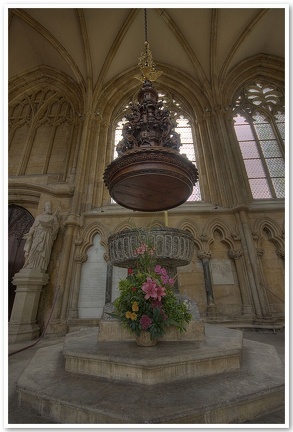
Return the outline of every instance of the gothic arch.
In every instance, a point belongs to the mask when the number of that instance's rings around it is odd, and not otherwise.
[[[217,218],[212,218],[206,225],[203,230],[203,233],[206,234],[207,238],[207,245],[209,246],[213,243],[214,239],[214,232],[217,231],[221,234],[222,237],[221,240],[229,249],[233,249],[234,245],[234,241],[232,237],[231,236],[231,228],[228,223],[224,222],[221,220]]]
[[[108,238],[110,234],[108,228],[104,225],[103,224],[94,222],[85,228],[85,229],[82,236],[83,240],[83,242],[80,247],[80,255],[85,254],[87,254],[87,250],[92,246],[93,246],[93,239],[96,234],[100,234],[101,238],[100,244],[104,247],[107,252],[104,257],[104,258],[107,262],[109,260],[108,251]]]
[[[154,84],[155,87],[161,88],[173,94],[175,98],[179,100],[185,110],[193,120],[204,111],[204,107],[209,106],[209,100],[203,90],[194,79],[182,71],[174,70],[163,64],[158,64],[157,67],[163,70],[163,75]],[[140,89],[141,85],[134,77],[137,72],[137,67],[129,70],[107,83],[100,93],[96,92],[93,98],[94,112],[98,111],[105,122],[115,122],[125,105],[132,99],[134,94]]]
[[[227,76],[225,80],[223,81],[221,94],[223,94],[223,106],[228,107],[232,105],[236,93],[246,84],[253,80],[257,79],[275,83],[281,86],[284,86],[284,75],[285,71],[284,66],[284,60],[278,57],[260,54],[260,55],[253,56],[241,62],[235,66]]]
[[[262,240],[264,239],[264,231],[267,235],[267,239],[275,245],[277,250],[284,249],[284,241],[282,233],[282,229],[277,223],[277,222],[270,218],[266,217],[257,219],[253,227],[253,232],[257,240],[257,247],[261,247]]]
[[[12,104],[19,99],[19,97],[25,94],[43,89],[45,87],[65,94],[72,102],[77,112],[82,111],[82,104],[84,100],[85,89],[79,85],[69,76],[61,71],[48,66],[43,65],[36,68],[31,69],[11,79],[9,83],[9,104]]]
[[[201,249],[201,243],[198,238],[198,237],[200,230],[199,226],[194,222],[191,220],[187,218],[185,218],[178,223],[177,226],[178,229],[184,230],[188,232],[193,236],[195,245],[199,249]]]

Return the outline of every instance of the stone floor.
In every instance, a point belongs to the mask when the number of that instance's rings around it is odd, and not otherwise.
[[[19,407],[17,403],[16,382],[26,367],[37,350],[42,347],[46,347],[57,344],[62,343],[64,338],[48,339],[45,338],[36,344],[31,343],[15,344],[9,346],[8,373],[8,404],[5,422],[9,426],[13,425],[42,424],[54,424],[55,422],[49,420],[41,417]],[[243,332],[244,338],[272,345],[275,347],[285,367],[285,336],[284,332],[260,331],[254,331],[251,330]],[[284,425],[285,421],[285,405],[282,409],[264,416],[257,418],[253,421],[247,422],[247,425],[256,424],[280,424]]]

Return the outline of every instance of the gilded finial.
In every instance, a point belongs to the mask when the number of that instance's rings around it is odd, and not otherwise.
[[[163,71],[156,71],[155,68],[155,64],[153,61],[153,59],[151,51],[149,47],[149,43],[145,40],[145,51],[140,54],[138,65],[141,71],[141,75],[135,75],[135,78],[143,82],[147,80],[151,81],[155,81],[158,77],[162,75]]]

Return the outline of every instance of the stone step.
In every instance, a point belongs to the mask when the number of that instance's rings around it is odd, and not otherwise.
[[[21,407],[62,424],[219,424],[242,423],[282,407],[284,403],[284,366],[273,346],[244,339],[240,369],[219,374],[151,385],[147,385],[126,381],[94,377],[65,371],[65,359],[62,353],[64,344],[39,349],[19,379],[17,385],[19,403]],[[214,329],[207,325],[207,334]],[[181,343],[177,343],[179,351]]]
[[[240,368],[243,336],[242,332],[221,328],[215,328],[211,331],[207,327],[204,341],[171,341],[159,340],[156,346],[146,348],[137,346],[134,340],[121,342],[98,342],[98,330],[80,332],[66,337],[63,352],[65,359],[65,370],[72,372],[104,378],[127,381],[149,385],[185,379],[190,379],[203,376],[213,375]]]

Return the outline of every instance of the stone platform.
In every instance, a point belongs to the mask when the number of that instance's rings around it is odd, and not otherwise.
[[[240,368],[242,348],[242,332],[237,331],[231,332],[224,329],[216,329],[207,336],[204,342],[190,342],[180,341],[180,345],[176,342],[168,342],[160,339],[155,347],[138,347],[134,341],[112,342],[97,342],[96,333],[91,334],[87,331],[77,339],[74,334],[67,335],[63,351],[66,371],[104,378],[134,382],[149,385],[216,374]]]
[[[72,334],[66,338],[65,344],[39,349],[19,379],[17,385],[19,406],[63,424],[156,424],[218,424],[241,423],[277,409],[284,405],[284,367],[274,347],[254,341],[245,340],[242,347],[240,368],[204,376],[200,374],[191,378],[147,385],[122,379],[98,377],[81,373],[76,369],[74,373],[65,370],[66,356],[72,350],[81,352],[83,357],[85,350],[93,356],[97,347],[97,330],[90,329]],[[213,349],[213,341],[221,336],[224,351],[226,341],[238,340],[234,347],[237,351],[239,331],[220,328],[212,325],[205,325],[206,341],[195,343],[195,349]],[[150,362],[159,357],[160,343],[154,348],[136,348],[138,353],[141,349],[147,356],[146,350],[154,353],[149,355]],[[181,342],[175,348],[174,342],[164,342],[167,350],[180,352]],[[121,342],[113,342],[113,347],[121,348]],[[85,348],[90,339],[93,344]]]

